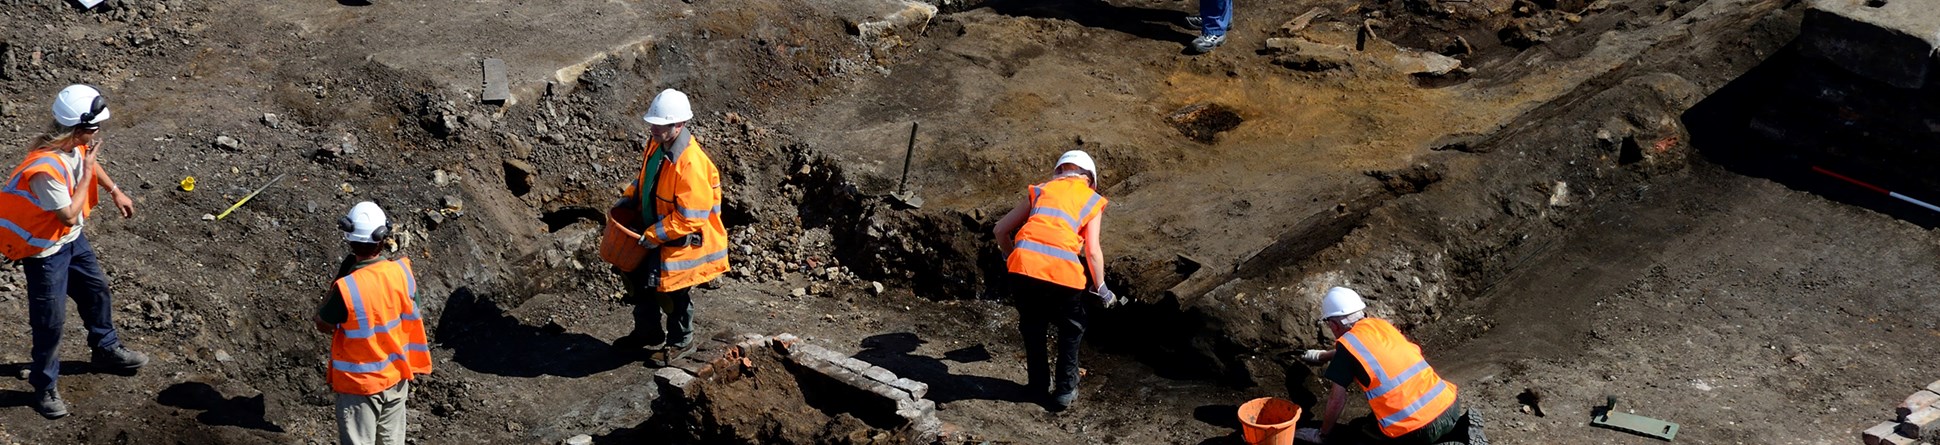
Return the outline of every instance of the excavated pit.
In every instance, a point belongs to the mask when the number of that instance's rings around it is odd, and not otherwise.
[[[865,380],[872,368],[929,384],[936,417],[991,441],[1234,443],[1231,405],[1267,394],[1315,407],[1325,388],[1285,353],[1328,343],[1311,318],[1312,295],[1329,285],[1353,285],[1422,342],[1437,365],[1502,422],[1506,443],[1609,443],[1572,425],[1594,392],[1624,392],[1644,410],[1688,422],[1698,443],[1849,438],[1811,425],[1859,425],[1853,412],[1905,391],[1849,387],[1849,379],[1891,386],[1933,377],[1867,357],[1861,338],[1903,350],[1906,363],[1931,368],[1929,305],[1904,293],[1935,287],[1917,269],[1932,253],[1883,240],[1931,238],[1877,217],[1739,176],[1773,170],[1729,131],[1761,117],[1791,129],[1757,97],[1796,78],[1737,76],[1758,62],[1779,67],[1796,7],[1756,1],[1477,2],[1265,5],[1249,11],[1231,46],[1210,56],[1173,56],[1185,39],[1177,4],[1146,2],[939,2],[947,13],[910,30],[860,36],[889,14],[848,14],[748,0],[715,0],[660,12],[615,3],[588,6],[642,25],[614,35],[620,47],[557,54],[578,76],[547,84],[559,72],[521,47],[433,60],[385,42],[384,29],[412,28],[410,10],[260,5],[263,21],[170,22],[150,4],[83,16],[26,6],[21,14],[74,29],[113,28],[75,43],[7,35],[3,114],[25,116],[30,100],[76,73],[116,80],[167,74],[184,80],[164,88],[133,80],[105,84],[129,97],[115,140],[152,142],[156,154],[115,158],[150,221],[102,219],[98,241],[130,313],[120,318],[132,343],[158,352],[157,368],[133,376],[71,375],[77,419],[43,423],[23,409],[5,410],[0,438],[30,443],[249,443],[317,441],[328,428],[328,395],[319,391],[323,343],[307,329],[316,291],[341,250],[328,229],[343,203],[372,198],[395,210],[400,249],[419,268],[439,372],[412,397],[419,443],[558,443],[584,433],[600,442],[905,443],[929,437]],[[697,292],[703,338],[749,341],[730,332],[798,332],[832,354],[810,364],[769,344],[727,362],[724,346],[677,370],[696,380],[684,388],[609,347],[632,323],[617,279],[596,256],[599,215],[636,170],[647,97],[670,85],[693,93],[701,111],[692,125],[723,175],[734,272]],[[1014,318],[990,228],[1050,158],[1075,144],[1099,156],[1113,209],[1109,284],[1134,303],[1095,315],[1086,347],[1087,391],[1075,410],[1051,417],[1024,392]],[[1266,23],[1325,5],[1311,36],[1347,35],[1367,49],[1379,41],[1462,59],[1465,69],[1436,77],[1365,69],[1291,72],[1242,47],[1291,33]],[[472,104],[473,58],[506,57],[525,86],[505,108]],[[923,122],[912,186],[929,204],[914,211],[888,205],[910,120]],[[197,218],[283,170],[292,177],[219,224]],[[484,41],[516,45],[528,31],[489,7],[459,12],[513,28]],[[122,60],[179,60],[192,54],[196,64],[152,64],[139,75],[89,72]],[[177,177],[193,173],[216,193],[169,191]],[[1780,407],[1777,414],[1714,415],[1720,405]],[[1535,387],[1548,417],[1514,413]],[[234,150],[206,149],[216,133],[249,142]],[[205,106],[209,115],[190,125],[166,115]],[[213,15],[209,7],[174,4],[169,14]],[[357,13],[394,14],[360,31]],[[7,275],[0,296],[18,298],[18,277]],[[1168,122],[1186,104],[1211,104]],[[884,1],[883,12],[922,10]]]

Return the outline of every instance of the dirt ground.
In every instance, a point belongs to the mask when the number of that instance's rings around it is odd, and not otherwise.
[[[333,220],[354,201],[385,205],[418,271],[438,369],[411,397],[414,443],[554,443],[584,433],[601,443],[665,443],[651,370],[606,348],[632,325],[616,279],[597,259],[598,216],[637,167],[646,104],[659,88],[682,88],[697,100],[696,134],[725,175],[734,272],[697,293],[701,336],[790,333],[930,385],[940,418],[975,443],[1239,443],[1233,409],[1249,398],[1275,395],[1317,407],[1323,383],[1285,354],[1328,344],[1313,316],[1321,289],[1348,284],[1424,344],[1429,359],[1487,414],[1491,439],[1504,444],[1649,443],[1653,440],[1586,426],[1590,408],[1612,394],[1630,411],[1681,423],[1680,443],[1848,444],[1910,391],[1940,377],[1929,270],[1940,254],[1926,225],[1900,208],[1800,174],[1743,129],[1751,111],[1785,105],[1763,93],[1784,62],[1803,4],[1763,0],[1419,1],[1240,3],[1232,39],[1212,55],[1187,55],[1189,0],[940,1],[941,15],[875,37],[855,30],[907,7],[894,1],[646,0],[570,3],[495,0],[394,2],[114,1],[92,12],[54,1],[10,1],[0,24],[0,139],[11,157],[45,125],[47,97],[70,82],[101,86],[115,110],[102,160],[138,201],[136,218],[95,217],[88,232],[113,279],[122,338],[157,360],[131,377],[89,371],[78,320],[70,317],[61,387],[75,414],[52,422],[33,414],[24,378],[0,392],[0,441],[19,443],[331,443],[334,427],[323,372],[328,340],[307,323],[341,254]],[[1095,315],[1084,354],[1084,392],[1073,410],[1049,414],[1022,390],[1023,356],[989,227],[1064,149],[1088,149],[1103,167],[1109,283],[1135,303]],[[24,375],[29,342],[20,273],[0,277],[0,375]],[[515,99],[505,106],[479,104],[479,60],[506,59]],[[914,211],[891,206],[911,123],[919,123],[909,185],[926,203]],[[1318,60],[1267,47],[1269,37],[1347,48],[1338,59]],[[224,220],[204,220],[274,176],[288,176]],[[1415,74],[1429,52],[1453,57],[1464,69],[1441,75]],[[708,415],[779,418],[760,407],[723,403]],[[838,442],[843,422],[827,431],[776,426],[816,441]],[[1223,110],[1210,120],[1173,121],[1188,108]],[[1315,9],[1324,13],[1296,31],[1287,22]],[[1542,392],[1539,417],[1519,395]]]

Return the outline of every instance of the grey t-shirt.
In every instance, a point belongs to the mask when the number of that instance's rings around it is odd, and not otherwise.
[[[42,210],[57,211],[74,204],[71,190],[68,184],[64,183],[58,178],[41,175],[29,179],[29,188],[36,197]],[[85,164],[75,153],[57,151],[56,155],[69,167],[69,177],[74,178],[77,183],[87,184],[81,175],[85,173]],[[45,258],[58,252],[65,245],[78,238],[86,221],[79,221],[67,234],[57,241],[55,245],[33,256],[33,258]]]

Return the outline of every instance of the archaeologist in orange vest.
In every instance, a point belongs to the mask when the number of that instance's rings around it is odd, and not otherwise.
[[[994,231],[998,246],[1005,255],[1027,357],[1027,390],[1050,396],[1047,408],[1060,411],[1069,407],[1077,397],[1080,370],[1077,355],[1087,321],[1087,302],[1096,299],[1108,305],[1116,298],[1104,283],[1105,271],[1100,237],[1107,200],[1096,192],[1098,173],[1092,158],[1081,150],[1066,151],[1056,162],[1050,181],[1028,187],[1026,198],[997,222]],[[1045,347],[1051,325],[1057,326],[1057,365],[1054,380]]]
[[[636,232],[643,234],[638,243],[653,250],[632,272],[622,272],[628,302],[633,305],[634,330],[613,342],[614,349],[625,352],[646,348],[651,349],[646,366],[663,367],[694,351],[692,287],[714,280],[729,269],[727,233],[721,216],[722,188],[718,170],[686,125],[693,115],[687,95],[669,88],[655,96],[643,118],[650,126],[650,138],[644,150],[640,174],[629,184],[613,212],[641,212],[640,221],[652,222]]]
[[[415,277],[408,259],[387,260],[383,255],[386,241],[392,234],[384,211],[369,201],[356,203],[337,223],[352,254],[342,262],[335,281],[314,317],[318,331],[332,334],[327,380],[336,395],[335,407],[340,445],[405,445],[407,405],[411,381],[418,375],[432,373],[432,364],[422,315],[418,308]]]
[[[1297,429],[1296,437],[1305,442],[1321,443],[1328,438],[1345,404],[1347,387],[1352,386],[1363,390],[1373,414],[1360,425],[1365,439],[1347,441],[1351,443],[1416,444],[1439,444],[1452,442],[1483,445],[1479,417],[1465,408],[1456,385],[1441,378],[1427,362],[1417,346],[1386,320],[1364,316],[1366,305],[1356,291],[1334,286],[1324,295],[1321,306],[1323,322],[1337,339],[1338,346],[1333,350],[1307,350],[1300,359],[1312,365],[1328,364],[1323,376],[1334,384],[1319,429]]]
[[[109,282],[87,237],[82,234],[86,219],[98,200],[97,187],[105,187],[123,218],[133,216],[133,201],[117,187],[97,160],[102,144],[98,133],[101,123],[112,115],[99,91],[86,85],[73,85],[60,90],[52,107],[54,126],[31,144],[25,160],[14,169],[0,198],[0,247],[8,260],[20,262],[26,278],[32,346],[28,380],[36,392],[33,408],[49,420],[66,416],[69,412],[55,385],[60,373],[58,348],[63,331],[67,299],[73,298],[88,334],[95,369],[136,369],[148,363],[147,355],[124,348],[112,320],[113,302]]]

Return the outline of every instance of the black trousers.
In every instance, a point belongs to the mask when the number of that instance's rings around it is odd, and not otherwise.
[[[1034,392],[1050,390],[1053,394],[1077,391],[1079,372],[1078,349],[1087,324],[1087,309],[1083,301],[1084,291],[1017,274],[1010,275],[1020,319],[1020,328],[1027,357],[1027,387]],[[1046,348],[1053,325],[1057,334],[1056,347],[1057,357],[1055,382],[1051,378],[1052,367]]]
[[[670,292],[658,292],[657,269],[643,266],[634,271],[622,273],[623,281],[627,293],[625,301],[633,306],[632,313],[635,324],[631,335],[640,335],[647,345],[664,344],[671,347],[683,347],[692,345],[694,309],[691,294],[693,286]],[[665,321],[662,325],[663,314]]]

